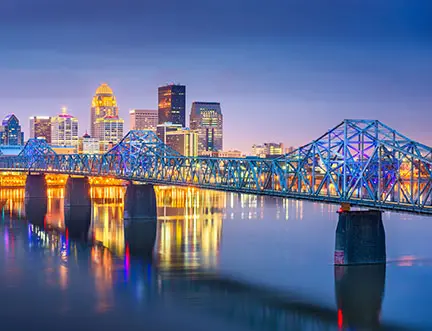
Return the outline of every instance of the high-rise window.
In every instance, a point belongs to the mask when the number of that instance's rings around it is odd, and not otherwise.
[[[21,129],[18,118],[13,114],[8,114],[5,118],[2,123],[0,130],[1,134],[1,145],[23,145],[24,141],[24,135]]]
[[[187,126],[186,125],[185,107],[186,103],[186,86],[182,85],[169,85],[163,86],[158,88],[158,124],[162,124],[168,122],[175,124],[179,124],[183,127]]]
[[[198,152],[200,153],[208,151],[221,151],[223,148],[223,116],[221,110],[220,103],[214,102],[193,102],[190,117],[190,129],[198,133]]]

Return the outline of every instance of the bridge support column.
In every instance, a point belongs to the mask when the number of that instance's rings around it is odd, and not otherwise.
[[[64,209],[65,223],[68,233],[71,238],[88,239],[88,233],[91,221],[91,209],[90,186],[88,177],[69,177],[66,184],[65,188]]]
[[[339,212],[339,220],[336,231],[335,249],[334,260],[335,265],[350,265],[373,264],[386,264],[386,258],[385,233],[382,219],[382,215],[381,211],[367,210],[369,211],[343,211]]]
[[[150,259],[152,256],[154,246],[156,238],[157,226],[157,214],[156,197],[153,185],[149,184],[136,184],[130,183],[126,192],[124,209],[125,231],[125,240],[132,255],[136,255]]]
[[[25,213],[27,218],[30,223],[43,227],[47,210],[48,199],[47,196],[47,186],[44,174],[28,174],[26,179],[25,190]]]

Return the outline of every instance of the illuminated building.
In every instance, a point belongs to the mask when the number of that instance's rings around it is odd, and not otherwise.
[[[75,117],[67,113],[67,107],[62,107],[62,113],[56,116],[51,118],[51,144],[54,146],[73,146],[76,150],[78,147],[78,119]]]
[[[182,128],[181,124],[174,124],[170,122],[165,122],[165,123],[157,125],[156,132],[156,133],[158,137],[162,142],[166,144],[166,136],[167,132],[181,130]]]
[[[55,153],[60,154],[76,154],[77,152],[77,147],[75,146],[59,146],[51,145],[51,147]]]
[[[24,141],[24,134],[21,130],[21,126],[20,126],[18,118],[13,114],[8,114],[4,119],[0,128],[1,138],[1,145],[23,145]]]
[[[87,133],[81,138],[82,143],[82,147],[80,150],[81,153],[86,154],[96,154],[100,153],[100,143],[98,139],[90,137]]]
[[[252,148],[252,154],[255,156],[263,158],[268,157],[284,155],[284,145],[281,143],[265,143],[262,145],[253,145]]]
[[[228,151],[221,151],[217,152],[217,157],[230,158],[240,158],[244,157],[241,151],[235,150],[230,150]]]
[[[187,129],[181,129],[174,131],[170,131],[166,133],[166,144],[181,154],[185,156],[198,156],[198,136],[196,132],[191,131]]]
[[[102,151],[106,151],[112,146],[119,142],[123,137],[123,132],[124,120],[119,118],[118,116],[106,116],[103,118],[99,118],[96,120],[95,127],[96,137],[99,141],[101,146]]]
[[[159,139],[167,145],[175,150],[181,154],[185,156],[194,156],[198,155],[198,137],[197,133],[190,130],[186,128],[182,128],[180,124],[165,123],[163,124],[157,125],[157,130],[156,132]]]
[[[158,124],[158,110],[148,110],[134,109],[129,111],[130,117],[130,130],[147,130],[156,131],[156,127]]]
[[[170,122],[174,124],[179,124],[183,127],[187,126],[186,125],[185,111],[186,97],[186,86],[182,85],[166,85],[158,88],[158,123],[162,124],[166,122]]]
[[[105,117],[106,116],[119,116],[119,110],[117,104],[117,102],[112,90],[108,85],[104,83],[98,87],[92,100],[91,114],[90,125],[90,134],[92,137],[99,138],[96,133],[96,124],[97,120]]]
[[[33,116],[31,117],[30,118],[30,138],[42,138],[46,140],[50,145],[51,141],[51,117],[47,116]]]
[[[235,150],[231,150],[227,151],[203,151],[198,155],[203,156],[212,157],[227,158],[243,158],[245,157],[241,151]]]
[[[223,116],[221,110],[220,103],[212,102],[193,102],[190,117],[190,128],[198,133],[199,139],[198,146],[198,150],[200,154],[205,151],[219,151],[223,149]]]

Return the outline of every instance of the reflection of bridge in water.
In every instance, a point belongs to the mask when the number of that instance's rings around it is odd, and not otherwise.
[[[215,315],[237,326],[257,330],[275,330],[282,329],[305,330],[333,330],[339,325],[358,327],[365,326],[397,330],[397,326],[382,326],[379,319],[385,280],[385,266],[361,268],[335,267],[335,283],[337,308],[320,306],[304,301],[293,293],[276,292],[271,289],[254,286],[203,270],[217,266],[222,232],[223,212],[230,214],[230,203],[259,205],[259,201],[252,197],[243,197],[235,201],[235,195],[193,189],[165,187],[156,187],[159,219],[156,225],[159,233],[155,247],[155,256],[150,274],[134,263],[124,237],[123,218],[124,201],[120,198],[115,204],[113,199],[121,188],[92,189],[93,204],[92,223],[90,227],[91,239],[95,242],[89,250],[78,241],[69,239],[61,212],[63,189],[52,189],[48,195],[51,216],[46,218],[46,225],[29,225],[31,249],[48,249],[66,264],[88,259],[97,280],[101,298],[107,298],[107,292],[115,293],[116,277],[112,272],[122,270],[131,286],[131,291],[135,292],[140,285],[133,282],[139,277],[145,280],[145,291],[149,300],[178,303],[183,307],[198,309],[200,313]],[[1,197],[6,201],[3,210],[5,215],[24,215],[23,190],[1,190]],[[74,232],[89,231],[79,223],[68,225],[78,227]],[[27,209],[26,213],[31,220],[33,212]],[[60,277],[67,277],[67,273],[63,272]],[[107,206],[103,205],[102,201],[108,201]],[[67,280],[62,280],[66,287]],[[10,213],[10,207],[15,209]]]

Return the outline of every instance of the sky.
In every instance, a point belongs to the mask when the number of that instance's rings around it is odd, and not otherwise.
[[[220,0],[216,1],[198,0],[73,0],[0,0],[0,117],[13,112],[20,119],[27,135],[29,115],[56,115],[64,104],[79,120],[81,134],[89,128],[91,98],[99,84],[105,82],[115,91],[121,114],[129,128],[128,111],[133,108],[157,109],[157,87],[169,83],[180,83],[187,86],[187,118],[193,101],[220,101],[224,117],[224,150],[237,149],[248,152],[255,143],[282,142],[287,146],[298,146],[308,143],[347,118],[378,119],[416,140],[432,145],[432,1],[428,0]]]

